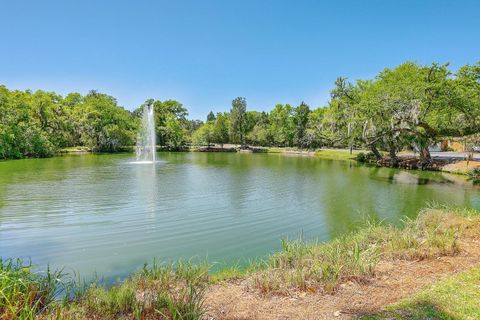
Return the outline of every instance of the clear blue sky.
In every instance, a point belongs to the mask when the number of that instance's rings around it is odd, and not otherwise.
[[[132,110],[148,98],[180,100],[190,111],[190,117],[204,119],[209,110],[220,111],[229,109],[231,100],[239,95],[247,98],[248,109],[269,110],[277,103],[297,104],[303,100],[313,107],[323,106],[327,102],[332,85],[337,76],[346,76],[353,80],[372,77],[384,67],[392,67],[409,59],[421,63],[450,62],[453,68],[480,60],[480,1],[413,0],[343,1],[293,1],[230,0],[154,1],[86,0],[31,1],[2,1],[0,11],[0,83],[15,89],[43,89],[64,94],[73,91],[85,93],[92,88],[115,96],[121,105]]]

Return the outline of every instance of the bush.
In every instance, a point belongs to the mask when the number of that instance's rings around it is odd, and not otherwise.
[[[469,176],[469,180],[471,180],[475,183],[480,183],[480,168],[475,168],[471,170],[466,174]]]
[[[366,153],[360,152],[355,158],[355,160],[361,163],[373,163],[377,160],[376,159],[375,155],[371,152]]]

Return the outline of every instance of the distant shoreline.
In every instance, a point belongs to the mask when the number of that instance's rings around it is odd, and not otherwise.
[[[219,144],[213,144],[209,146],[190,146],[184,149],[174,151],[162,150],[162,147],[157,146],[157,152],[223,152],[260,153],[265,153],[310,156],[324,159],[350,161],[357,161],[357,155],[369,152],[366,150],[352,150],[352,154],[348,149],[325,149],[309,150],[285,147],[273,147],[251,146],[240,147],[240,145],[225,144],[222,148]],[[459,152],[432,152],[432,166],[424,168],[425,171],[438,171],[457,174],[466,175],[472,170],[480,167],[480,154],[475,154],[474,159],[465,162],[463,153]],[[412,153],[399,153],[400,165],[396,168],[403,169],[420,169],[414,166],[410,166],[408,162],[415,162],[419,160]],[[110,153],[108,152],[96,152],[87,147],[80,146],[78,147],[72,147],[59,150],[56,155],[94,153]],[[112,153],[125,153],[134,152],[136,146],[123,146],[117,151]],[[371,164],[381,167],[391,167],[388,163],[387,158]],[[14,159],[5,159],[9,161]]]

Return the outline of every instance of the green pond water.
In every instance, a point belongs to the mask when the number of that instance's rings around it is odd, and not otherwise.
[[[282,237],[326,240],[350,230],[367,214],[396,223],[406,216],[412,217],[430,201],[480,208],[480,190],[461,176],[430,172],[406,171],[365,166],[346,161],[332,161],[309,157],[267,154],[207,153],[159,153],[157,164],[131,164],[135,157],[129,154],[68,156],[45,159],[31,159],[0,162],[0,256],[30,258],[37,266],[65,267],[66,272],[74,270],[85,276],[97,274],[110,279],[116,279],[124,276],[156,258],[169,261],[181,258],[208,258],[210,263],[229,264],[244,263],[250,259],[264,256],[280,249]]]

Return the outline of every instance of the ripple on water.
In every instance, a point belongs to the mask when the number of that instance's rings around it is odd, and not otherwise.
[[[443,179],[437,174],[410,172],[359,166],[350,167],[342,163],[311,158],[258,154],[159,153],[159,159],[155,164],[134,162],[131,155],[92,155],[32,160],[27,165],[23,162],[0,162],[0,254],[4,257],[31,257],[34,262],[41,265],[62,266],[75,269],[85,275],[98,274],[114,277],[127,274],[156,257],[171,259],[208,256],[210,261],[223,261],[230,263],[265,255],[280,248],[280,237],[297,237],[303,232],[304,238],[325,240],[339,233],[347,231],[367,212],[393,221],[413,215],[429,201],[446,202],[465,205],[480,206],[480,197],[477,189],[463,180],[459,183],[435,183]],[[418,180],[427,182],[419,185]]]

